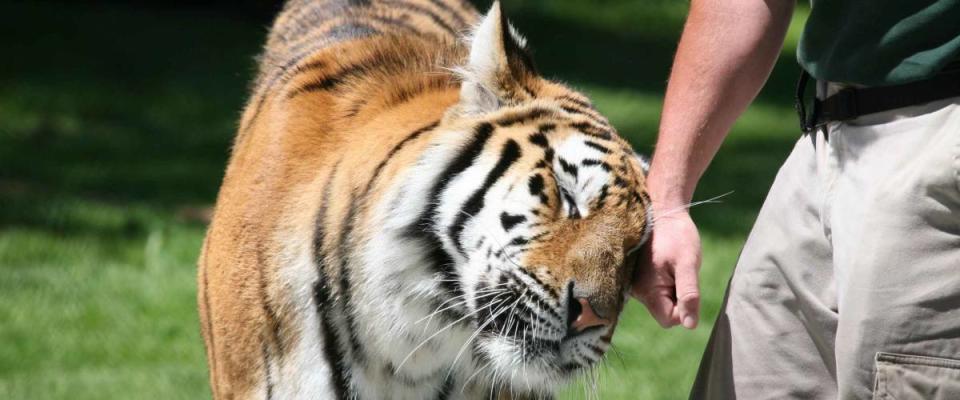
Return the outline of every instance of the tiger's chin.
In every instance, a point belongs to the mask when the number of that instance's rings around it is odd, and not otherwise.
[[[560,387],[589,372],[595,365],[601,361],[609,345],[610,332],[606,329],[594,329],[575,335],[568,335],[557,340],[538,338],[519,338],[496,334],[487,336],[478,342],[478,348],[483,356],[479,368],[495,384],[507,384],[513,388],[542,393],[553,393]]]

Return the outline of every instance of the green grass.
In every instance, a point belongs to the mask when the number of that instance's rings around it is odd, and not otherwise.
[[[217,10],[37,2],[0,4],[0,53],[5,55],[0,67],[0,399],[192,399],[209,397],[203,352],[195,308],[195,260],[205,227],[180,217],[182,208],[209,205],[215,196],[257,51],[265,36],[265,21],[226,15]],[[599,380],[599,398],[684,399],[718,308],[731,268],[772,178],[796,137],[790,97],[795,72],[792,55],[797,35],[796,25],[770,83],[724,146],[698,192],[699,200],[732,191],[722,202],[693,210],[704,238],[703,325],[694,332],[660,329],[641,306],[631,304],[614,340],[618,355],[612,355]],[[507,10],[534,46],[541,71],[586,91],[640,151],[651,152],[669,64],[687,5],[673,0],[611,0],[586,2],[571,0],[509,1]],[[572,386],[567,398],[583,398],[584,388]]]

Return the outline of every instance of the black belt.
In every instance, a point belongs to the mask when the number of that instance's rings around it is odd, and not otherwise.
[[[864,115],[906,107],[954,97],[960,96],[960,71],[947,71],[930,78],[919,81],[890,86],[859,88],[845,88],[822,100],[814,98],[812,108],[808,115],[805,100],[805,92],[810,76],[806,71],[802,71],[797,87],[796,108],[800,121],[801,129],[805,132],[809,132],[829,122],[851,120]]]

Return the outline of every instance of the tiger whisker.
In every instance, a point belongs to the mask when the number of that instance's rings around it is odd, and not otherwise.
[[[446,302],[441,304],[442,309],[438,309],[432,312],[428,315],[414,322],[414,324],[418,324],[426,319],[430,319],[437,314],[460,305],[468,303],[470,300],[465,298],[465,295],[457,297],[464,297],[464,299],[446,307],[443,307]],[[477,300],[495,295],[497,294],[498,290],[494,290],[486,293],[483,293],[479,296],[475,296],[473,300]]]
[[[611,343],[609,347],[610,350],[612,350],[614,355],[616,355],[621,364],[622,367],[626,368],[626,365],[621,353],[618,348],[617,348]]]
[[[667,217],[681,211],[686,210],[699,205],[721,203],[718,200],[731,194],[735,191],[730,191],[728,192],[705,200],[692,202],[687,204],[675,207],[667,210],[662,213],[656,212],[650,222],[653,226],[659,219]]]
[[[456,365],[466,349],[471,343],[482,331],[485,327],[496,320],[502,313],[515,308],[526,292],[526,289],[514,303],[512,307],[504,307],[494,315],[488,318],[488,319],[483,325],[478,327],[475,331],[466,341],[457,354],[451,366],[445,379],[449,379],[449,378],[453,371],[453,369]]]
[[[399,371],[402,367],[411,356],[423,346],[432,339],[456,324],[461,322],[466,319],[478,313],[481,310],[476,310],[447,325],[433,334],[431,336],[424,340],[412,350],[407,354],[397,366],[396,369]]]
[[[474,379],[478,374],[491,366],[492,366],[493,362],[492,361],[488,361],[483,367],[477,369],[474,373],[470,375],[461,388],[461,393],[464,393],[467,386],[469,385],[470,381]]]

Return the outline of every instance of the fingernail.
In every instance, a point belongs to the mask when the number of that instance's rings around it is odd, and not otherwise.
[[[694,329],[696,325],[696,319],[692,316],[687,315],[683,320],[682,323],[685,328],[690,329]]]

